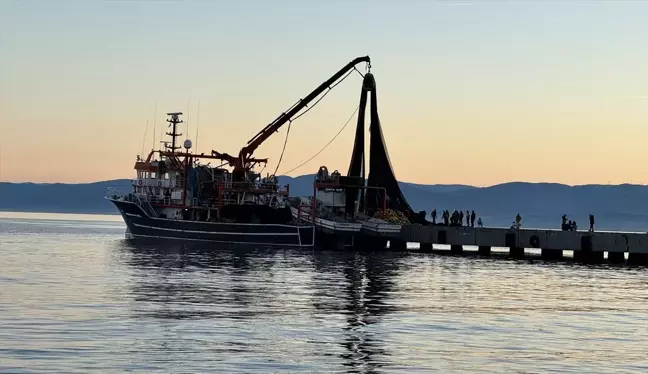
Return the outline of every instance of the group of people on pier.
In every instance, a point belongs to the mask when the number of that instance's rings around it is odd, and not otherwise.
[[[470,211],[466,210],[465,215],[463,210],[454,210],[451,214],[449,210],[444,210],[439,223],[437,223],[437,212],[434,208],[431,213],[432,223],[436,225],[437,224],[449,226],[464,226],[464,218],[465,220],[465,227],[475,227],[476,214],[474,210]],[[483,222],[480,216],[477,221],[477,225],[480,227],[483,227]]]
[[[578,230],[578,226],[575,220],[568,220],[566,214],[563,214],[561,227],[563,231],[576,231]],[[595,220],[593,214],[589,214],[589,231],[592,232],[594,231],[594,224]]]
[[[455,209],[451,214],[449,210],[443,210],[439,222],[437,222],[437,210],[433,209],[431,212],[432,224],[437,225],[454,226],[475,227],[475,222],[477,223],[477,227],[483,227],[483,222],[481,217],[477,218],[474,210],[470,211],[468,210],[464,211]],[[578,231],[578,226],[576,220],[568,220],[567,215],[563,213],[562,218],[562,224],[561,226],[563,231]],[[515,218],[515,220],[512,224],[511,228],[519,229],[521,226],[522,216],[518,213]],[[594,232],[594,215],[589,213],[589,231]]]

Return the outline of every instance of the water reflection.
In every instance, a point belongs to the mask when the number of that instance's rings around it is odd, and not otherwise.
[[[350,368],[352,372],[372,373],[383,366],[389,355],[383,343],[376,333],[371,331],[371,325],[380,321],[382,317],[396,308],[387,302],[387,298],[394,289],[395,284],[393,279],[397,272],[398,260],[395,253],[367,253],[349,252],[345,253],[333,252],[315,252],[314,257],[315,268],[321,276],[326,277],[327,273],[334,272],[340,268],[344,276],[344,303],[342,307],[346,315],[345,338],[341,344],[347,350],[341,356],[344,360],[344,365]],[[327,312],[336,312],[338,307],[336,302],[331,303],[316,301],[315,308]],[[319,296],[324,296],[325,290],[320,290]]]
[[[298,320],[309,324],[311,329],[317,329],[317,321],[341,321],[331,335],[338,336],[335,343],[342,348],[337,354],[346,368],[352,372],[371,373],[383,366],[390,356],[379,335],[372,327],[386,315],[396,310],[395,304],[388,299],[396,287],[394,277],[398,275],[401,253],[374,253],[233,248],[217,250],[203,248],[199,246],[134,244],[124,241],[121,246],[123,261],[133,268],[131,290],[133,297],[132,312],[138,318],[171,319],[213,319],[215,323],[227,319],[255,323],[259,320],[268,322],[280,318]]]

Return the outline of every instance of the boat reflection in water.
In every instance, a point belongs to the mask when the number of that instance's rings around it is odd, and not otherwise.
[[[384,316],[396,310],[395,304],[388,299],[395,291],[394,277],[398,274],[400,253],[384,253],[263,249],[236,249],[213,251],[203,250],[199,247],[157,247],[123,241],[121,259],[132,272],[128,293],[132,295],[131,309],[133,317],[156,329],[162,326],[187,337],[178,343],[179,336],[164,334],[165,339],[172,339],[165,347],[177,346],[179,350],[186,350],[188,344],[198,351],[208,348],[211,355],[237,353],[233,369],[247,368],[246,363],[266,357],[273,362],[281,361],[281,368],[292,370],[311,370],[321,364],[321,370],[340,370],[340,365],[357,372],[372,372],[389,362],[389,354],[381,340],[380,329],[374,328]],[[150,341],[145,349],[161,343]]]

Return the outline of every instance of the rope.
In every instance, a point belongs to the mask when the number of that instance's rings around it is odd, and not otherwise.
[[[282,173],[282,175],[286,175],[300,168],[312,160],[325,150],[342,132],[347,126],[359,110],[359,106],[358,106],[346,122],[333,138],[321,149],[315,154],[307,160],[302,163],[294,168]]]
[[[353,69],[363,78],[364,78],[364,74],[362,74],[354,65]]]
[[[275,176],[281,163],[286,147],[291,126],[292,122],[296,120],[307,113],[317,105],[330,91],[345,80],[354,70],[350,70],[349,72],[334,84],[328,88],[328,89],[312,106],[308,107],[305,111],[293,118],[289,120],[288,128],[285,139],[282,151],[274,173],[271,175]],[[330,141],[332,142],[339,133]],[[360,72],[354,67],[355,71]],[[344,127],[339,131],[341,132],[344,128]],[[358,109],[356,107],[356,112]],[[324,150],[323,148],[320,152]],[[311,160],[309,159],[307,162]],[[313,158],[317,155],[316,154]]]
[[[288,127],[284,142],[282,151],[278,162],[274,172],[272,175],[275,176],[282,161],[286,147],[290,130],[291,128],[292,121],[293,120],[289,121]]]

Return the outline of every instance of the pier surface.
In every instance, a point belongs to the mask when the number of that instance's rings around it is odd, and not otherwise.
[[[583,262],[592,263],[603,262],[606,251],[608,261],[614,263],[625,263],[625,254],[628,253],[628,261],[635,264],[648,265],[648,233],[631,232],[589,231],[568,231],[544,229],[522,228],[478,228],[454,226],[432,225],[407,225],[401,227],[400,231],[387,235],[391,249],[405,249],[407,243],[419,243],[421,252],[431,251],[433,244],[449,245],[453,253],[460,254],[463,250],[463,246],[478,246],[480,254],[489,255],[492,247],[502,247],[510,249],[510,255],[514,257],[524,257],[524,248],[532,248],[539,249],[543,258],[558,260],[563,258],[563,250],[569,250],[574,251],[574,260]]]

